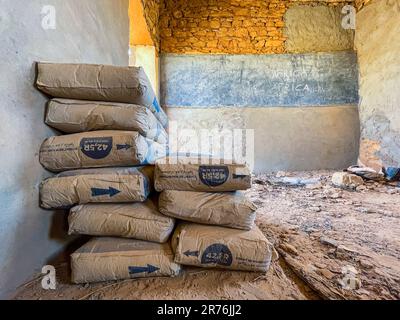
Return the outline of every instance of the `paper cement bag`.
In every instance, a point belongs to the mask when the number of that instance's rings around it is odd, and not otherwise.
[[[69,208],[77,204],[98,203],[117,203],[144,202],[148,197],[150,193],[153,179],[153,166],[138,168],[96,169],[65,172],[42,182],[40,186],[40,195],[41,207],[48,209],[56,209]]]
[[[158,192],[166,190],[191,191],[214,192],[223,192],[241,190],[246,190],[251,188],[251,172],[247,165],[243,164],[223,164],[219,165],[209,164],[195,164],[197,159],[164,158],[156,161],[155,178],[155,187]],[[222,159],[219,163],[225,163]]]
[[[168,117],[160,106],[150,82],[142,67],[125,67],[104,65],[82,64],[72,64],[40,63],[37,64],[38,70],[36,85],[39,90],[53,97],[70,99],[96,101],[117,102],[141,105],[149,108],[164,127],[168,126]]]
[[[69,235],[78,234],[96,236],[123,237],[160,243],[164,243],[168,241],[175,225],[175,219],[164,216],[160,213],[152,200],[148,200],[144,203],[122,204],[92,204],[82,205],[72,208],[69,215]]]
[[[267,272],[271,264],[272,258],[276,254],[272,246],[259,229],[255,227],[250,231],[245,231],[220,227],[184,223],[177,227],[172,240],[172,246],[175,251],[175,262],[184,265],[188,265],[209,268],[219,268],[235,270],[262,272]]]
[[[246,199],[245,195],[241,192],[209,193],[181,191],[168,191],[162,192],[159,198],[159,209],[162,214],[182,220],[204,224],[215,225],[239,229],[250,230],[253,228],[256,215],[255,210],[257,209],[253,203]]]
[[[94,238],[71,255],[72,282],[78,284],[98,282],[122,280],[136,278],[167,276],[175,277],[180,274],[181,267],[173,261],[174,256],[169,243],[161,244],[136,240],[117,238]]]
[[[107,130],[138,131],[142,136],[165,145],[168,140],[166,132],[164,128],[149,109],[139,105],[94,101],[53,99],[48,104],[46,112],[46,124],[64,133],[78,133],[90,131]]]
[[[138,132],[118,131],[96,131],[90,132],[52,137],[45,140],[40,149],[39,158],[43,167],[53,172],[58,172],[76,169],[106,167],[113,167],[132,166],[148,164],[153,164],[155,160],[165,155],[165,146],[144,138]]]

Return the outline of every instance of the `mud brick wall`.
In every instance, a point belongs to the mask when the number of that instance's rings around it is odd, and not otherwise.
[[[354,4],[354,1],[334,0],[317,1],[301,0],[192,0],[165,0],[161,2],[160,15],[160,28],[161,50],[167,53],[188,53],[235,54],[266,54],[292,52],[285,47],[285,41],[289,38],[285,32],[285,15],[288,9],[299,4],[307,4],[311,6],[326,6],[342,8],[344,4]]]

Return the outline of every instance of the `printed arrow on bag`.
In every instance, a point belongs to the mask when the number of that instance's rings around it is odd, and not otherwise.
[[[189,251],[184,252],[184,256],[185,255],[188,257],[192,256],[193,257],[198,257],[199,255],[199,251],[193,251],[187,250]]]
[[[249,176],[247,175],[241,175],[233,174],[233,179],[241,179],[246,178]]]
[[[135,266],[129,267],[129,273],[132,274],[146,273],[150,274],[155,272],[161,269],[159,268],[148,264],[147,267],[137,267]]]
[[[91,189],[93,198],[94,197],[99,196],[110,195],[108,196],[112,197],[122,192],[114,188],[110,187],[108,189],[94,188]]]
[[[117,150],[130,150],[128,149],[132,148],[132,146],[128,144],[117,144]]]

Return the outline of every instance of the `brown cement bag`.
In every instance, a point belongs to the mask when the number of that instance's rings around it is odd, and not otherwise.
[[[153,179],[153,167],[143,167],[141,168],[130,168],[79,170],[75,171],[65,172],[42,182],[40,186],[40,194],[41,206],[46,209],[54,209],[69,208],[77,204],[98,203],[117,203],[144,202],[149,196]]]
[[[180,273],[181,267],[173,261],[173,253],[169,243],[161,244],[136,240],[117,238],[94,238],[71,255],[72,282],[77,284],[120,280],[137,278],[167,276],[175,277]]]
[[[272,259],[276,254],[272,246],[259,229],[255,227],[250,231],[245,231],[212,226],[183,223],[177,229],[172,239],[172,246],[175,251],[175,262],[184,265],[188,265],[209,268],[217,268],[261,272],[267,272],[271,263]]]
[[[53,97],[71,99],[82,100],[116,102],[136,104],[149,108],[164,127],[168,126],[168,119],[165,113],[159,104],[150,82],[142,67],[124,67],[104,65],[77,64],[38,63],[38,75],[36,83],[37,88],[43,92]]]
[[[250,230],[253,228],[256,215],[255,210],[257,209],[254,204],[247,200],[244,194],[240,192],[212,193],[191,192],[183,191],[163,191],[159,198],[159,209],[162,214],[182,220],[204,224],[215,225],[246,230]]]
[[[251,173],[249,168],[244,164],[213,165],[209,164],[193,164],[195,159],[175,158],[164,158],[156,161],[155,178],[155,187],[158,192],[166,190],[191,191],[214,192],[223,192],[241,190],[246,190],[251,188]]]
[[[53,99],[48,103],[46,114],[46,124],[64,133],[78,133],[90,131],[107,130],[137,131],[143,136],[163,144],[167,144],[167,133],[163,127],[148,108],[139,105],[79,100]]]
[[[144,138],[138,132],[118,131],[96,131],[83,133],[51,137],[42,144],[39,155],[40,161],[44,168],[54,172],[58,172],[76,169],[106,167],[115,167],[132,166],[148,164],[153,164],[155,160],[165,155],[165,146]]]
[[[160,213],[152,200],[149,200],[144,203],[124,204],[91,204],[83,205],[72,208],[69,217],[69,235],[78,234],[96,236],[123,237],[160,243],[164,243],[168,241],[175,225],[175,219],[164,216]]]

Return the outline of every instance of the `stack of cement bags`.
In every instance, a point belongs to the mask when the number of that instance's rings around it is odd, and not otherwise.
[[[185,221],[178,225],[172,239],[172,245],[175,255],[175,262],[183,265],[263,272],[267,271],[275,253],[273,247],[254,223],[256,214],[256,207],[248,201],[241,191],[251,188],[251,173],[248,167],[242,164],[234,164],[224,165],[225,161],[212,160],[206,164],[200,164],[202,159],[181,159],[174,157],[168,157],[157,161],[155,171],[155,189],[161,193],[159,200],[159,209],[162,214],[174,218]],[[221,165],[214,165],[208,163],[221,163]]]
[[[154,162],[165,155],[168,138],[165,129],[168,123],[166,115],[160,107],[149,81],[142,68],[93,65],[38,63],[37,88],[51,97],[46,113],[46,124],[66,134],[47,139],[40,148],[40,163],[48,170],[59,174],[42,182],[40,190],[41,206],[47,209],[71,209],[69,218],[70,234],[97,236],[72,255],[72,282],[83,283],[149,276],[176,276],[181,268],[174,261],[174,255],[168,241],[175,227],[175,219],[160,214],[154,201],[150,196],[153,188]]]
[[[155,160],[165,153],[165,146],[167,142],[167,135],[165,128],[168,123],[166,115],[160,107],[149,81],[142,68],[104,66],[100,65],[58,64],[38,63],[38,70],[37,87],[45,93],[56,98],[49,102],[46,114],[46,124],[66,134],[47,139],[41,147],[40,156],[40,161],[45,168],[54,172],[87,168],[127,166],[154,164]]]

